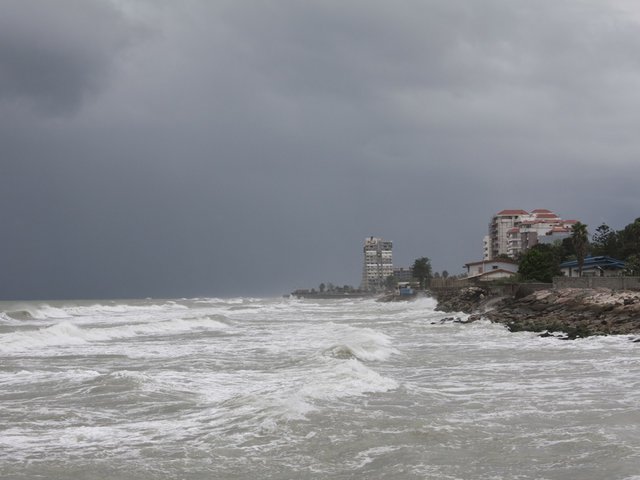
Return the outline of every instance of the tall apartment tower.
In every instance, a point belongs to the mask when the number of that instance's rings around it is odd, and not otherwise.
[[[362,283],[361,288],[365,290],[374,290],[384,287],[386,278],[393,275],[392,248],[392,242],[383,240],[382,238],[373,237],[369,237],[365,239],[363,251],[364,252],[363,271]]]
[[[524,210],[502,210],[493,216],[489,224],[489,233],[488,238],[485,238],[485,251],[484,255],[485,259],[494,259],[501,255],[508,255],[508,231],[519,226],[523,220],[530,214]]]

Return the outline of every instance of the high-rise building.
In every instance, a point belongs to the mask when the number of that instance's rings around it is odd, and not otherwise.
[[[523,218],[529,215],[528,211],[520,210],[502,210],[493,216],[489,224],[488,248],[485,248],[485,259],[494,259],[502,255],[508,255],[508,240],[507,236],[509,231],[515,227],[519,226]]]
[[[364,252],[362,284],[361,288],[365,290],[375,290],[383,288],[388,277],[393,275],[392,246],[392,241],[387,241],[373,236],[365,239],[363,251]]]
[[[571,233],[571,227],[577,220],[563,220],[550,210],[542,209],[536,209],[530,213],[523,210],[504,210],[493,216],[489,224],[489,235],[484,238],[484,260],[490,260],[495,259],[502,255],[514,258],[523,253],[533,246],[539,243],[549,243],[569,237]]]

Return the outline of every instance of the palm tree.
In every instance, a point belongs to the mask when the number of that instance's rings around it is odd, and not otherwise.
[[[588,237],[587,225],[578,222],[572,226],[572,230],[571,241],[575,251],[578,267],[578,273],[581,278],[582,274],[582,271],[589,244]]]

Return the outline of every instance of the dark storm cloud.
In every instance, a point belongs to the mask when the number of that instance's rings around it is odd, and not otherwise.
[[[395,241],[396,265],[407,265],[417,256],[430,255],[436,268],[459,272],[463,263],[478,258],[489,217],[502,208],[549,208],[594,225],[604,220],[617,229],[637,217],[637,162],[640,146],[635,130],[640,121],[638,14],[633,2],[408,0],[400,2],[352,1],[167,1],[123,0],[116,2],[3,2],[0,29],[0,141],[3,147],[0,199],[3,227],[2,296],[159,296],[278,292],[323,281],[359,283],[361,242],[366,235],[380,235]]]
[[[0,101],[7,103],[23,102],[49,114],[55,114],[75,110],[87,94],[94,93],[104,86],[109,75],[115,55],[132,39],[133,30],[127,26],[122,15],[107,3],[94,0],[57,0],[53,2],[41,0],[4,0],[0,6]]]

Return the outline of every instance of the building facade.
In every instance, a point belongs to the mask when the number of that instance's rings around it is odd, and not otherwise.
[[[413,281],[413,267],[394,267],[393,270],[393,276],[397,282],[409,282]]]
[[[518,270],[518,263],[512,260],[506,259],[500,259],[496,260],[486,260],[467,263],[465,266],[467,270],[467,280],[486,281],[496,280],[502,278],[508,278],[514,276]]]
[[[571,228],[578,221],[574,220],[564,220],[550,210],[544,209],[537,209],[530,212],[522,210],[504,210],[493,216],[489,226],[489,235],[484,238],[484,260],[491,260],[503,256],[514,259],[538,243],[551,244],[558,240],[563,240],[571,235]]]
[[[611,277],[622,276],[625,266],[625,262],[608,256],[599,256],[595,257],[589,256],[584,259],[582,270],[582,277]],[[580,271],[577,260],[572,260],[560,264],[560,268],[563,275],[569,277],[576,277],[580,276]]]
[[[527,211],[521,210],[502,210],[493,216],[489,224],[488,246],[485,250],[486,260],[495,259],[502,255],[509,255],[508,251],[508,232],[514,228],[519,226],[525,216],[529,215]]]
[[[376,290],[384,288],[386,279],[394,274],[393,268],[392,249],[392,242],[383,240],[382,238],[373,237],[369,237],[365,239],[363,250],[364,255],[363,264],[363,271],[361,288],[365,290]]]

